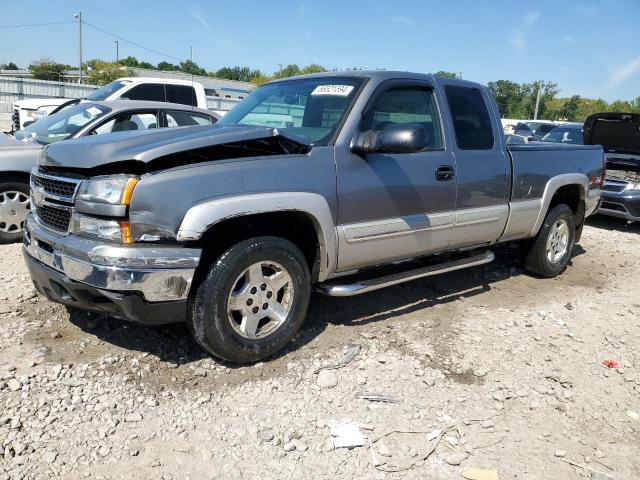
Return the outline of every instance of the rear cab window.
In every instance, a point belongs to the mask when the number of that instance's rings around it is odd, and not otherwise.
[[[195,90],[193,87],[184,85],[172,85],[168,84],[165,86],[166,96],[166,101],[172,103],[182,104],[192,106],[197,106]]]
[[[165,88],[164,84],[147,83],[145,84],[136,85],[122,95],[122,98],[126,98],[132,100],[155,101],[162,102],[166,102]]]
[[[449,108],[453,122],[456,141],[458,148],[462,150],[491,150],[494,145],[494,137],[489,114],[486,103],[480,90],[476,88],[453,86],[446,86],[445,91]]]

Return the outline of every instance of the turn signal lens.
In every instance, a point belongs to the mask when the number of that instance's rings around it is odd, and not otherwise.
[[[121,203],[125,205],[129,205],[131,200],[132,195],[135,187],[138,183],[139,179],[135,177],[130,177],[127,182],[124,188]]]

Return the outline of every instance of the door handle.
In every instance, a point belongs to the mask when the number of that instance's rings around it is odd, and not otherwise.
[[[449,165],[441,165],[436,168],[436,179],[439,181],[448,181],[454,179],[455,175],[455,171],[453,166]]]

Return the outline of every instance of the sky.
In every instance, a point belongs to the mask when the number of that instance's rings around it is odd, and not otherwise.
[[[484,83],[500,79],[524,82],[547,80],[558,83],[561,96],[579,95],[612,101],[618,99],[629,100],[640,96],[640,0],[603,0],[579,1],[538,0],[534,2],[413,0],[279,0],[274,2],[262,0],[136,0],[103,2],[34,0],[22,2],[0,0],[0,63],[14,62],[23,68],[37,58],[46,57],[73,65],[78,65],[78,22],[20,28],[3,28],[8,26],[53,22],[73,22],[73,14],[82,10],[83,21],[155,51],[151,52],[119,40],[120,58],[131,55],[154,64],[164,60],[174,63],[189,58],[192,46],[194,61],[210,70],[236,65],[250,66],[271,74],[282,64],[296,63],[300,66],[316,62],[328,68],[378,68],[429,73],[443,70],[461,73],[464,78]],[[86,24],[83,30],[83,58],[116,59],[115,38]]]

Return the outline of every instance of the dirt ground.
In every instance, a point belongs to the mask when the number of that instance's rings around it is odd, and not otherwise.
[[[415,478],[446,479],[477,478],[468,469],[496,470],[499,479],[640,479],[640,226],[598,216],[590,221],[566,273],[549,281],[525,275],[513,246],[500,247],[494,264],[422,280],[351,299],[314,297],[305,327],[288,349],[276,358],[252,366],[238,367],[211,359],[195,346],[183,325],[149,328],[98,315],[71,312],[35,294],[23,264],[20,245],[0,246],[0,479],[88,478],[97,479],[176,479]],[[363,436],[364,447],[334,449],[330,426],[342,420],[355,424]],[[387,403],[360,398],[361,393],[386,395]],[[344,366],[315,373],[319,367],[332,365],[356,355]],[[604,366],[605,359],[618,362],[617,368]]]

